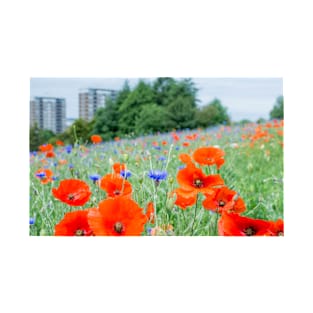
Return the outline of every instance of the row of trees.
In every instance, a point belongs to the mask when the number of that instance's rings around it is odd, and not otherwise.
[[[200,108],[198,106],[197,89],[191,79],[176,80],[168,77],[158,78],[151,83],[141,80],[133,90],[130,89],[127,80],[115,99],[107,99],[106,106],[97,110],[93,120],[90,123],[79,119],[63,133],[56,136],[50,133],[51,137],[47,141],[54,143],[57,139],[70,143],[74,143],[78,138],[83,142],[87,142],[92,134],[99,134],[105,140],[111,140],[116,137],[135,136],[144,135],[159,132],[166,132],[174,129],[178,130],[183,129],[200,127],[204,128],[218,124],[230,124],[230,119],[226,108],[222,106],[221,102],[217,99]],[[31,128],[31,150],[36,149],[38,141],[48,136],[42,136],[38,127]]]
[[[158,132],[166,132],[175,129],[192,129],[196,127],[206,127],[221,123],[229,123],[230,120],[226,110],[217,99],[211,103],[200,109],[197,106],[198,101],[196,97],[197,91],[191,79],[185,79],[178,81],[172,78],[158,78],[151,84],[141,80],[132,91],[126,82],[115,100],[110,99],[107,103],[105,108],[98,109],[95,117],[94,132],[103,136],[106,141],[117,136],[132,135],[136,136]]]
[[[206,128],[214,125],[223,124],[230,124],[230,118],[225,107],[221,104],[220,100],[216,99],[209,103],[200,107],[198,106],[197,89],[191,79],[176,80],[168,77],[157,78],[152,84],[142,80],[131,91],[127,80],[115,99],[107,99],[106,106],[97,110],[93,120],[89,122],[78,119],[70,127],[66,129],[64,133],[56,135],[50,131],[38,129],[36,125],[30,130],[30,150],[36,150],[40,144],[46,142],[55,143],[57,139],[72,144],[78,140],[83,143],[89,142],[91,134],[98,134],[105,140],[111,140],[116,137],[132,137],[159,132],[164,132],[183,129]],[[270,113],[270,118],[283,118],[283,96],[277,98],[276,102],[273,109]]]
[[[281,96],[277,98],[273,108],[270,113],[270,118],[273,119],[284,119],[284,100],[283,96]]]

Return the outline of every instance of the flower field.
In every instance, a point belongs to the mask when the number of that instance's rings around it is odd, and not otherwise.
[[[95,134],[91,138],[93,145],[76,144],[72,146],[59,142],[55,146],[43,143],[36,152],[30,153],[30,208],[29,235],[34,236],[170,236],[276,236],[284,235],[283,210],[283,121],[274,120],[265,124],[248,124],[244,126],[225,126],[204,130],[176,132],[132,139],[123,139],[117,138],[112,142],[103,142],[101,137]]]

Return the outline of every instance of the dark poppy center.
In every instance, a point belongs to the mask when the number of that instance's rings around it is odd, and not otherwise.
[[[284,233],[281,231],[280,230],[277,234],[277,236],[284,236]]]
[[[218,203],[220,207],[224,207],[226,203],[224,201],[220,200]]]
[[[252,236],[256,234],[256,230],[252,227],[249,227],[245,229],[244,232],[246,235],[247,236]]]
[[[72,194],[69,194],[68,197],[69,200],[74,200],[75,198],[76,197]]]
[[[75,236],[84,236],[85,233],[84,230],[78,229],[77,231],[76,229]]]
[[[195,180],[194,181],[194,186],[197,188],[199,188],[203,187],[203,184],[202,180],[198,179],[197,179]]]
[[[121,193],[119,189],[118,191],[117,189],[114,191],[114,195],[119,195]]]
[[[116,222],[114,225],[114,229],[117,233],[121,234],[124,229],[124,227],[122,223],[120,222]]]

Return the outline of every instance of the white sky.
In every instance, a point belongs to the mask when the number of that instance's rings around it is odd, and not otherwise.
[[[277,97],[283,94],[283,82],[282,78],[192,78],[196,86],[199,90],[197,94],[199,100],[199,105],[207,104],[215,98],[221,99],[222,105],[228,108],[228,112],[234,122],[243,119],[248,119],[254,121],[261,117],[268,119],[270,110],[272,109]],[[67,118],[78,118],[78,93],[80,88],[104,88],[120,90],[127,79],[131,88],[135,87],[138,82],[137,78],[32,78],[30,82],[30,97],[41,96],[61,97],[66,99],[67,111],[66,110]],[[156,78],[146,78],[146,80],[153,80]]]

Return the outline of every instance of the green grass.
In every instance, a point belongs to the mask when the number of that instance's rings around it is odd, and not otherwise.
[[[276,132],[275,127],[268,130],[273,136],[268,142],[263,142],[262,138],[258,140],[251,147],[249,139],[242,140],[241,135],[253,132],[255,125],[243,128],[234,128],[226,127],[178,133],[182,139],[178,142],[172,142],[170,134],[143,137],[139,138],[88,146],[76,145],[68,155],[64,148],[55,148],[56,158],[47,159],[47,164],[41,163],[45,156],[39,153],[35,156],[31,156],[30,165],[30,217],[35,218],[35,223],[29,227],[29,235],[53,235],[55,225],[61,221],[65,212],[96,207],[100,201],[106,198],[106,193],[88,177],[92,174],[98,174],[102,176],[112,171],[112,163],[117,162],[125,163],[132,176],[128,179],[133,188],[132,198],[144,209],[149,201],[153,201],[156,207],[157,225],[159,226],[171,224],[174,231],[158,233],[169,235],[217,235],[217,221],[219,216],[203,208],[201,203],[205,196],[200,194],[196,205],[183,210],[174,204],[173,199],[168,196],[171,191],[179,187],[176,178],[179,167],[183,165],[179,159],[179,153],[191,153],[200,146],[210,146],[217,145],[225,151],[225,164],[220,168],[219,172],[228,187],[238,192],[245,202],[247,209],[241,215],[266,220],[276,220],[283,217],[283,149],[280,143],[283,139]],[[86,182],[90,187],[92,194],[89,201],[82,207],[71,207],[54,198],[51,192],[52,188],[57,188],[62,179],[77,178]],[[44,166],[52,170],[57,180],[44,185],[35,175],[36,171]],[[157,186],[147,175],[150,169],[167,170],[168,177]],[[198,138],[192,141],[186,140],[183,136],[197,132]],[[208,173],[218,173],[217,169],[213,166],[204,170]],[[144,235],[148,235],[148,228],[152,228],[156,225],[146,224]],[[151,144],[155,141],[159,143],[160,150],[155,149]],[[57,164],[59,160],[67,160],[67,164],[63,165]],[[190,142],[188,147],[183,146],[182,142]],[[161,156],[166,157],[165,161],[158,160]],[[237,143],[239,147],[233,147],[232,143]],[[162,145],[163,140],[167,141],[167,145]]]

